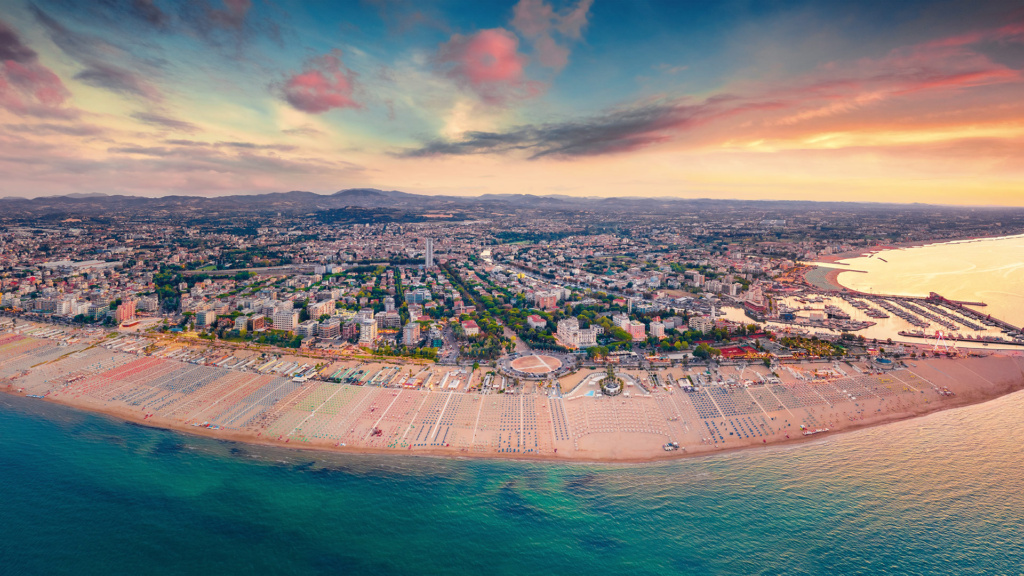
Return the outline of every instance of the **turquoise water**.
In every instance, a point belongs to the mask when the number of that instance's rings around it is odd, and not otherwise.
[[[1024,567],[1024,476],[1021,472],[1024,435],[1019,425],[1024,393],[989,403],[821,440],[809,444],[645,466],[573,465],[330,455],[251,447],[141,427],[28,399],[0,396],[0,574],[634,574],[1022,574]]]

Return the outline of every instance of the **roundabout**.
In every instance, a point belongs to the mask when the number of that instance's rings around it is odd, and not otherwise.
[[[554,352],[555,353],[539,354],[535,353],[516,355],[499,360],[498,367],[505,375],[519,378],[536,380],[559,376],[571,370],[575,360],[565,354]]]
[[[513,360],[509,363],[510,367],[515,370],[524,373],[538,375],[546,375],[559,369],[563,365],[562,361],[552,356],[535,354],[520,357]]]

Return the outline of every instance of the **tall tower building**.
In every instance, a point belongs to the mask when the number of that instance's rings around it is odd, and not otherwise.
[[[425,267],[430,268],[434,267],[434,258],[433,241],[430,237],[426,239],[425,260]]]

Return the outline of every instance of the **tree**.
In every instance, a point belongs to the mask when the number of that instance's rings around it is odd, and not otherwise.
[[[716,357],[721,355],[721,351],[718,349],[710,346],[706,343],[701,343],[694,351],[694,355],[698,357],[706,359],[709,358]]]

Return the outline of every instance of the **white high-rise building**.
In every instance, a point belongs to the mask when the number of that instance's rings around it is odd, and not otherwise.
[[[415,346],[421,341],[421,326],[416,322],[408,322],[403,329],[403,344],[407,346]]]
[[[430,268],[434,267],[434,253],[433,242],[432,238],[426,238],[425,259],[425,267],[429,269]]]
[[[662,322],[656,321],[652,321],[650,324],[650,334],[660,339],[665,337],[665,326]]]
[[[273,328],[276,330],[289,331],[293,331],[298,324],[299,314],[298,312],[291,310],[281,310],[273,314]]]
[[[376,339],[378,334],[378,328],[376,320],[371,317],[369,318],[363,317],[358,320],[359,330],[359,344],[372,345]]]

